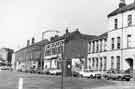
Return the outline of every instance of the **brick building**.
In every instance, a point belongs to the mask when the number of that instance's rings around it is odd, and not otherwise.
[[[31,68],[36,68],[34,69],[41,68],[43,63],[41,59],[42,59],[42,51],[43,45],[47,44],[45,43],[49,41],[45,40],[35,43],[34,40],[34,39],[33,37],[30,45],[30,41],[28,39],[27,44],[27,46],[23,48],[18,50],[18,51],[15,52],[15,66],[16,70],[22,69],[27,70],[29,70]]]
[[[97,36],[89,35],[88,35],[80,33],[78,29],[75,29],[77,30],[73,32],[69,32],[67,28],[66,31],[64,35],[60,36],[58,36],[52,37],[50,43],[49,41],[47,45],[45,45],[44,49],[45,47],[44,58],[44,69],[51,68],[57,68],[59,69],[61,67],[60,58],[64,58],[61,60],[71,60],[72,64],[72,69],[77,69],[77,67],[81,69],[84,67],[87,67],[87,56],[88,48],[87,50],[88,46],[88,40],[95,38]],[[64,64],[66,65],[65,62]],[[66,68],[65,69],[66,71]]]

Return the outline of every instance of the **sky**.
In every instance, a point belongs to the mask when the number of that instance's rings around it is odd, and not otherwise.
[[[70,29],[68,30],[70,31],[74,31],[77,27],[81,33],[92,35],[99,35],[107,31],[108,31],[108,27],[107,15],[118,7],[119,0],[0,0],[0,31],[1,29],[0,36],[0,47],[4,47],[13,48],[11,49],[17,50],[26,46],[26,44],[27,40],[31,40],[33,36],[34,37],[36,42],[41,40],[42,38],[42,32],[46,31],[47,30],[56,30],[60,31],[59,35],[64,34],[66,28]],[[51,32],[46,34],[45,34],[44,38],[48,38],[56,33]],[[127,2],[132,0],[126,0],[126,2]]]

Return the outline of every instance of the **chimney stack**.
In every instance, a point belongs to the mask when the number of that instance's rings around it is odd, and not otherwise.
[[[30,40],[27,40],[27,47],[30,46]]]
[[[66,30],[66,34],[70,33],[69,32],[67,27]]]
[[[120,8],[124,8],[122,7],[126,6],[125,0],[120,0],[119,7]]]
[[[35,38],[33,36],[32,38],[32,44],[36,43],[35,42]]]

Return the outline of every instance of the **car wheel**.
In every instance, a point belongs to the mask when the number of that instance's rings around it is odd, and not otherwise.
[[[126,79],[126,81],[130,81],[130,79]]]
[[[111,78],[107,77],[106,76],[106,80],[109,80]]]
[[[81,78],[83,78],[83,75],[81,75]]]
[[[118,77],[118,80],[122,80],[122,78],[120,77]]]
[[[90,78],[93,79],[93,77],[94,76],[90,75]]]

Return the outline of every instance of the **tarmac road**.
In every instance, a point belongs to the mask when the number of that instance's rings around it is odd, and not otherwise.
[[[22,89],[61,89],[61,76],[44,75],[34,74],[27,73],[15,72],[4,71],[0,71],[0,89],[18,89],[18,81],[20,77],[23,78],[23,82],[24,82],[23,86],[24,88]],[[96,88],[101,87],[113,86],[115,83],[111,81],[105,80],[88,79],[84,78],[75,78],[67,77],[65,78],[64,79],[64,89],[92,89]]]

